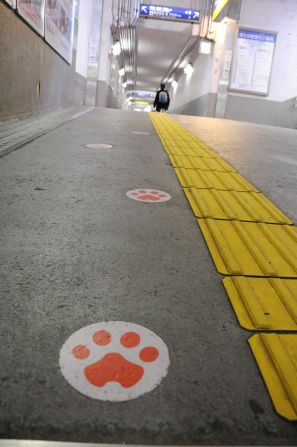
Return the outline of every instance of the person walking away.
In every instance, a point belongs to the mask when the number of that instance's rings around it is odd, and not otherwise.
[[[160,87],[161,88],[157,91],[156,96],[154,102],[154,108],[155,106],[157,112],[159,112],[162,110],[168,110],[169,105],[170,103],[170,99],[168,91],[165,88],[165,84],[161,84]]]

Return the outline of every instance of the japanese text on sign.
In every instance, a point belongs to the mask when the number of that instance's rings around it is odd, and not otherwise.
[[[200,12],[196,10],[181,8],[176,8],[164,6],[160,6],[147,4],[140,4],[140,16],[143,17],[162,19],[179,20],[184,21],[199,22]]]
[[[274,49],[276,41],[276,34],[253,30],[243,29],[239,29],[236,49],[233,64],[230,89],[234,90],[263,95],[268,95],[270,75],[271,71]]]

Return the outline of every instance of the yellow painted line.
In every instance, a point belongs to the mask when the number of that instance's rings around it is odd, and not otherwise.
[[[291,331],[297,331],[297,281],[285,279],[234,277],[227,277],[222,281],[226,290],[240,324],[244,328],[250,330]]]
[[[260,222],[291,225],[292,221],[261,193],[249,192],[227,191],[208,189],[200,189],[190,188],[184,190],[189,202],[196,217],[203,218],[208,218],[230,220],[235,220],[255,222]]]
[[[297,421],[297,335],[293,334],[288,335],[266,334],[258,334],[253,336],[249,339],[249,343],[259,367],[276,411],[283,417],[291,421]]]
[[[217,7],[213,12],[212,16],[212,20],[215,20],[224,7],[226,6],[229,1],[230,0],[220,0],[220,1],[216,3],[218,4]]]
[[[174,168],[175,167],[189,169],[211,170],[215,171],[224,172],[235,172],[235,170],[226,162],[222,159],[217,157],[218,158],[203,157],[205,156],[199,157],[169,155],[170,160]]]
[[[214,189],[223,190],[246,191],[251,191],[256,192],[257,190],[246,180],[239,174],[235,172],[226,172],[206,171],[189,169],[181,168],[175,168],[175,171],[181,184],[185,188],[191,188]]]
[[[292,226],[284,225],[276,225],[261,223],[254,223],[235,221],[229,221],[209,219],[198,219],[198,223],[203,234],[218,271],[225,275],[237,275],[263,277],[276,277],[297,278],[297,228]]]

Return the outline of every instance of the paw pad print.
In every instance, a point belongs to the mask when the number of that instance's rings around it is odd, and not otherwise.
[[[166,375],[170,362],[167,347],[161,338],[147,328],[133,323],[119,322],[102,322],[83,328],[71,335],[63,346],[60,353],[60,365],[62,373],[67,381],[76,389],[89,397],[102,400],[117,401],[130,400],[154,389]]]
[[[167,193],[166,192],[152,189],[138,189],[134,190],[131,190],[127,192],[127,196],[132,199],[145,202],[153,203],[160,202],[164,202],[170,200],[171,196]]]

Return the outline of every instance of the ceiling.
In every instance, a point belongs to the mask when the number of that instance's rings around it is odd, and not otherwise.
[[[192,33],[192,24],[146,19],[141,19],[137,21],[136,30],[136,65],[137,69],[136,82],[136,89],[146,91],[156,91],[169,69],[181,52],[190,38]]]

